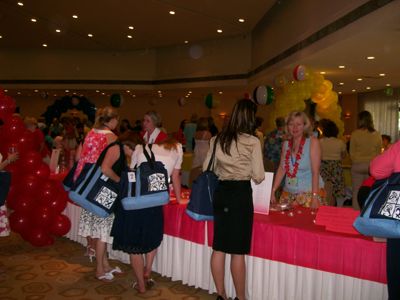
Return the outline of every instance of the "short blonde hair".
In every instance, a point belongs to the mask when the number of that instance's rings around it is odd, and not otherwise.
[[[292,111],[286,118],[286,127],[288,127],[289,122],[293,120],[293,119],[297,117],[301,117],[303,119],[304,127],[303,133],[304,137],[308,137],[311,136],[312,132],[312,128],[310,120],[306,113],[299,111]],[[288,128],[286,128],[287,133],[289,133],[290,135]]]
[[[118,114],[117,110],[110,106],[105,106],[107,107],[97,109],[95,121],[95,123],[93,127],[97,129],[98,129],[105,125],[104,124],[109,122],[110,121],[114,118],[118,118]]]

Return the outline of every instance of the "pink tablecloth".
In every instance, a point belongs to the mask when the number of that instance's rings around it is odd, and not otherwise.
[[[299,209],[294,212],[294,216],[290,216],[276,212],[272,212],[268,215],[255,215],[253,229],[253,241],[250,255],[262,258],[314,269],[335,273],[382,283],[386,283],[385,260],[386,244],[374,242],[369,238],[358,235],[340,234],[327,231],[323,227],[315,225],[313,222],[315,215],[311,215],[308,209]],[[184,213],[186,206],[173,204],[165,206],[164,210],[165,216],[165,234],[177,237],[201,244],[205,244],[205,228],[207,225],[208,243],[212,245],[213,227],[213,222],[195,222]]]

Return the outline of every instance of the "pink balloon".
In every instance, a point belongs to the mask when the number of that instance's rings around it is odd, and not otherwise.
[[[71,222],[69,218],[65,215],[61,214],[62,215],[57,215],[54,219],[50,227],[50,233],[51,233],[58,236],[62,236],[68,233],[71,227]]]

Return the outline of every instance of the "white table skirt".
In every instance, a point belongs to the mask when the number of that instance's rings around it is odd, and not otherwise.
[[[247,299],[256,300],[373,300],[387,300],[387,289],[385,284],[317,270],[250,256],[246,256]],[[158,250],[153,267],[154,271],[173,280],[182,280],[183,284],[198,287],[213,293],[215,289],[210,269],[210,259],[212,251],[210,247],[167,235],[164,235],[164,239]],[[66,237],[81,244],[86,245],[86,240],[77,234],[81,208],[69,203],[64,212],[71,220],[72,226]],[[129,256],[121,251],[113,251],[108,244],[109,257],[129,264]],[[226,276],[226,287],[227,295],[233,298],[235,294],[231,276]],[[227,255],[225,274],[230,275],[230,259]]]

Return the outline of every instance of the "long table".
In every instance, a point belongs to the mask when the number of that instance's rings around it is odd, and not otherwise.
[[[256,300],[289,300],[293,299],[306,300],[314,299],[335,300],[370,300],[387,299],[385,267],[385,243],[377,243],[366,237],[328,232],[323,227],[315,225],[313,221],[314,217],[307,209],[295,209],[292,217],[289,213],[271,212],[269,216],[255,214],[253,230],[253,241],[250,255],[246,256],[247,268],[247,299]],[[170,204],[164,207],[165,220],[163,241],[159,249],[152,270],[175,280],[181,280],[185,284],[201,288],[213,293],[215,289],[210,270],[210,264],[213,222],[195,222],[185,214],[186,205]],[[81,208],[69,203],[65,211],[72,221],[72,227],[67,237],[84,245],[87,241],[76,234]],[[110,257],[129,264],[129,257],[124,253],[112,250],[109,244]],[[234,288],[231,277],[227,275],[226,284],[227,294],[231,297],[235,296]],[[230,274],[228,256],[225,273]]]

